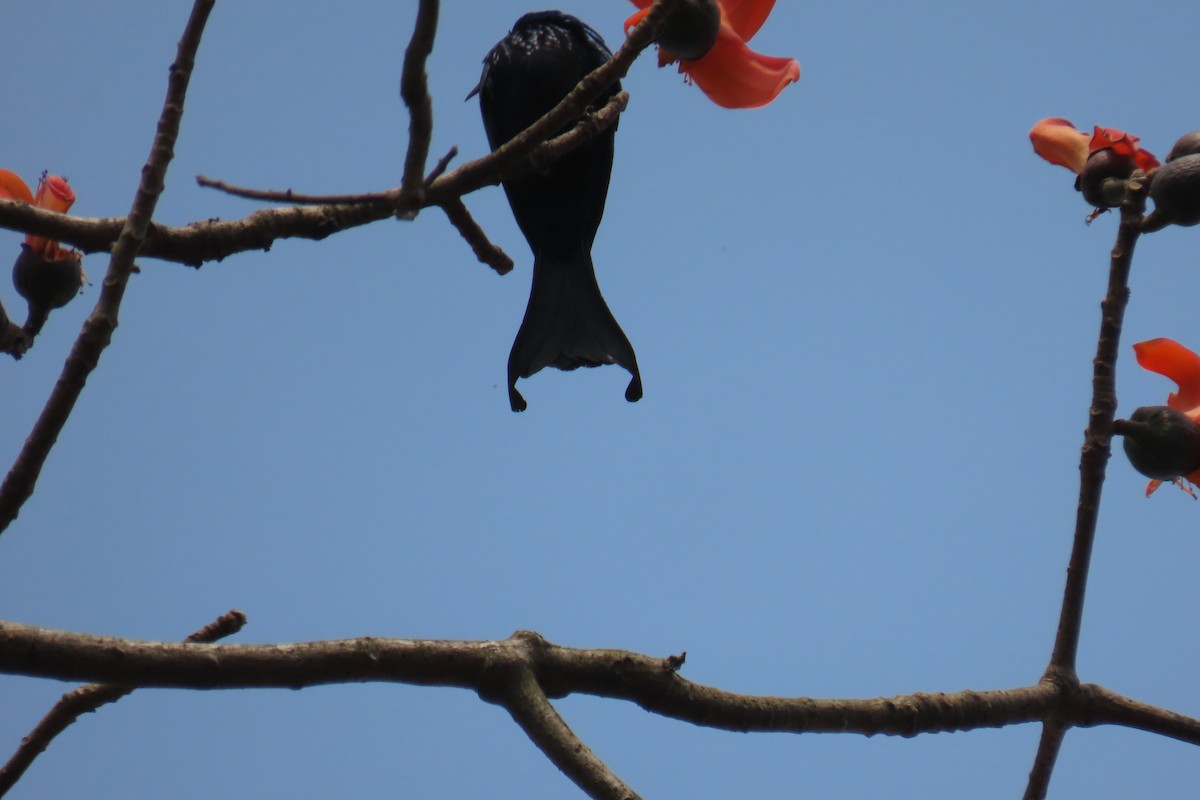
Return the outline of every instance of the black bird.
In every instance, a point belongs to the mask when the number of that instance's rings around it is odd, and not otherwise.
[[[641,399],[643,391],[634,349],[604,301],[595,274],[590,251],[604,210],[613,159],[615,124],[558,161],[502,183],[512,211],[534,255],[531,295],[508,360],[509,399],[513,411],[523,411],[528,404],[514,386],[519,378],[528,378],[549,365],[563,370],[617,363],[633,376],[624,395],[630,403]],[[522,15],[509,33],[486,56],[478,91],[485,130],[491,147],[497,149],[553,108],[585,76],[612,56],[599,34],[575,17],[554,10]],[[597,109],[621,89],[617,83],[596,100]]]

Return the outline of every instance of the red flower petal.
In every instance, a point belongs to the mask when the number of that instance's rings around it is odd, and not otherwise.
[[[1096,126],[1089,144],[1089,154],[1104,149],[1109,148],[1118,154],[1132,157],[1137,165],[1145,172],[1158,167],[1160,163],[1154,155],[1139,146],[1140,138],[1114,128],[1103,128]]]
[[[34,202],[39,208],[65,213],[75,201],[76,196],[64,178],[53,175],[46,175],[39,183]]]
[[[1200,414],[1200,356],[1170,338],[1156,338],[1133,345],[1138,363],[1145,369],[1165,376],[1178,383],[1179,391],[1168,395],[1167,406],[1186,413],[1195,420]]]
[[[1050,163],[1064,167],[1077,174],[1081,172],[1089,154],[1088,134],[1078,131],[1068,120],[1061,118],[1046,118],[1035,124],[1029,134],[1035,152]]]
[[[0,198],[21,200],[32,205],[35,199],[27,184],[16,174],[6,169],[0,169]]]
[[[632,0],[641,9],[626,19],[624,23],[624,29],[627,35],[631,29],[641,22],[649,12],[652,0],[647,1]]]
[[[751,50],[723,21],[716,43],[706,56],[699,60],[680,62],[680,71],[686,74],[717,104],[726,108],[752,108],[769,104],[790,83],[798,81],[801,69],[795,59],[765,56]]]
[[[18,199],[41,208],[64,214],[77,198],[65,179],[59,176],[45,175],[39,183],[36,195],[30,192],[28,187],[20,177],[8,170],[0,169],[0,197]],[[25,241],[38,256],[51,261],[60,260],[73,252],[63,248],[55,241],[31,234],[26,234]]]
[[[1197,481],[1200,481],[1200,469],[1185,476],[1174,478],[1170,482],[1189,495],[1196,499],[1196,494],[1191,487],[1198,485]],[[1155,479],[1149,482],[1145,491],[1145,495],[1148,499],[1162,485],[1167,481]]]
[[[716,42],[704,58],[680,62],[679,70],[695,83],[717,104],[727,108],[750,108],[765,105],[774,100],[786,85],[800,79],[800,68],[795,59],[765,56],[749,49],[745,42],[757,32],[773,9],[776,0],[716,0],[721,16],[721,24]],[[645,18],[654,0],[630,0],[641,10],[627,18],[624,24],[626,33]],[[658,54],[660,67],[680,60],[674,53],[660,47]]]
[[[735,34],[747,43],[760,29],[773,9],[776,0],[718,0],[718,4],[721,10],[723,21],[727,22]]]

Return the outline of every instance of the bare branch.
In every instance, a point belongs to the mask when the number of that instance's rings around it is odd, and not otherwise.
[[[1124,314],[1129,294],[1128,284],[1134,248],[1141,232],[1147,186],[1140,180],[1131,180],[1128,184],[1115,245],[1112,250],[1107,294],[1101,304],[1102,316],[1093,373],[1093,394],[1080,462],[1080,487],[1075,531],[1056,640],[1042,683],[1058,688],[1073,709],[1072,699],[1081,693],[1076,663],[1089,568],[1107,463],[1110,456],[1113,421],[1117,405],[1115,371]],[[1025,793],[1026,800],[1040,800],[1046,796],[1058,753],[1069,724],[1079,719],[1078,712],[1074,718],[1062,717],[1046,720]]]
[[[18,325],[10,320],[2,304],[0,304],[0,352],[11,354],[16,359],[20,359],[30,346],[31,342],[23,327]]]
[[[398,195],[398,190],[391,190],[368,193],[332,195],[314,195],[299,193],[289,189],[282,190],[258,189],[237,186],[220,180],[212,179],[202,175],[196,175],[197,184],[206,188],[212,188],[227,194],[246,199],[302,205],[368,204],[392,201]]]
[[[480,692],[481,698],[503,706],[539,749],[569,778],[595,800],[640,800],[640,796],[615,775],[568,726],[550,702],[532,671],[526,667],[503,674],[491,676],[490,685]],[[531,647],[536,648],[546,643],[537,634],[519,634],[515,637],[526,637]]]
[[[481,227],[476,223],[463,202],[458,198],[446,202],[442,207],[448,219],[470,246],[476,257],[480,262],[491,267],[501,276],[513,271],[514,262],[503,250],[491,242]]]
[[[52,740],[85,713],[93,712],[106,704],[115,702],[133,691],[134,687],[105,684],[89,684],[66,693],[24,739],[9,761],[0,768],[0,797],[6,794],[19,780],[36,758],[48,747]],[[196,643],[212,642],[240,631],[246,622],[245,614],[233,609],[187,637],[184,641]]]
[[[179,227],[150,224],[139,255],[195,266],[249,250],[267,250],[279,238],[305,238],[319,240],[335,233],[397,215],[405,218],[428,206],[446,206],[450,201],[557,159],[613,122],[629,98],[622,92],[585,122],[548,142],[546,138],[583,114],[594,98],[626,74],[636,57],[651,43],[660,23],[681,0],[659,0],[643,22],[633,29],[613,58],[586,76],[555,108],[493,153],[468,162],[449,173],[440,174],[451,156],[443,159],[426,180],[423,198],[398,188],[377,192],[323,196],[298,194],[289,190],[258,190],[236,187],[210,178],[199,178],[201,184],[253,199],[319,205],[260,210],[238,221],[206,220]],[[126,221],[120,218],[84,218],[49,212],[17,201],[0,199],[0,227],[47,236],[89,252],[109,251]]]
[[[1036,685],[1003,690],[909,694],[890,698],[848,699],[791,698],[743,695],[693,683],[677,675],[680,658],[655,658],[626,651],[559,647],[530,632],[519,632],[505,641],[456,641],[367,638],[272,645],[184,645],[120,639],[0,622],[0,672],[64,680],[98,680],[109,684],[205,689],[258,688],[298,688],[344,682],[392,682],[473,689],[484,699],[504,706],[552,761],[595,798],[636,796],[577,740],[546,699],[581,693],[635,702],[648,711],[706,727],[741,732],[842,733],[901,735],[961,731],[1041,721],[1046,725],[1025,797],[1044,797],[1064,730],[1071,726],[1126,725],[1200,745],[1200,721],[1145,704],[1094,685],[1064,686],[1045,679]]]
[[[521,633],[505,641],[488,642],[367,638],[273,645],[187,645],[119,639],[0,622],[0,672],[67,680],[84,680],[142,686],[197,688],[293,688],[347,682],[396,682],[487,691],[487,675],[520,667],[531,669],[550,698],[581,693],[631,701],[654,713],[708,727],[734,731],[817,732],[903,735],[966,730],[1037,721],[1058,710],[1064,695],[1048,684],[1004,690],[912,694],[891,698],[857,699],[784,698],[736,694],[690,682],[677,675],[674,661],[618,650],[566,648],[547,643],[531,649],[529,639],[537,634]]]
[[[180,125],[188,85],[204,26],[215,0],[196,0],[180,41],[175,62],[171,66],[167,92],[150,155],[146,163],[131,209],[113,248],[108,270],[96,305],[73,346],[58,380],[41,414],[10,471],[0,486],[0,532],[7,528],[32,493],[44,462],[78,399],[88,376],[95,368],[118,323],[118,312],[135,259],[145,239],[173,152]]]
[[[450,163],[458,154],[458,150],[457,146],[452,146],[448,152],[439,160],[426,178],[426,184],[427,186],[444,173]]]
[[[1134,248],[1139,237],[1146,196],[1146,187],[1141,181],[1130,181],[1121,211],[1121,220],[1115,244],[1112,250],[1107,294],[1101,305],[1102,317],[1093,374],[1093,396],[1080,462],[1081,479],[1074,542],[1069,562],[1058,630],[1046,678],[1077,684],[1076,662],[1088,573],[1106,468],[1111,448],[1112,426],[1117,404],[1115,381],[1115,369],[1124,314],[1129,294],[1128,282]]]
[[[1092,727],[1105,724],[1126,726],[1169,737],[1192,744],[1200,745],[1200,720],[1132,699],[1095,684],[1060,687],[1063,700],[1061,710],[1044,722],[1042,734],[1023,800],[1043,800],[1047,797],[1051,778],[1057,757],[1067,730],[1071,727]]]
[[[1086,684],[1082,688],[1094,711],[1094,721],[1086,717],[1077,723],[1084,727],[1099,724],[1116,724],[1155,733],[1189,743],[1200,745],[1200,720],[1132,699],[1093,684]]]
[[[1029,777],[1023,800],[1045,800],[1051,777],[1067,728],[1057,720],[1048,720],[1043,723],[1043,728],[1038,749]]]
[[[433,128],[432,103],[427,87],[425,64],[433,48],[437,27],[439,5],[437,0],[420,0],[412,37],[405,53],[400,86],[400,94],[410,113],[409,140],[401,186],[402,192],[413,195],[419,200],[425,186],[424,174]]]
[[[199,175],[195,177],[198,185],[242,198],[272,202],[290,203],[300,205],[321,205],[372,204],[397,201],[403,191],[399,188],[377,192],[352,194],[318,195],[298,193],[291,189],[281,190],[264,190],[237,186],[226,182]],[[449,163],[458,153],[457,147],[452,147],[437,163],[429,175],[423,180],[426,187],[444,173]]]
[[[269,250],[274,241],[284,238],[305,238],[319,240],[340,231],[388,218],[403,201],[399,189],[355,195],[306,195],[287,190],[260,190],[234,186],[198,175],[199,184],[250,199],[293,202],[300,205],[284,208],[259,210],[242,219],[233,221],[208,220],[181,227],[150,224],[140,255],[197,266],[251,249]],[[120,218],[99,219],[68,216],[42,210],[17,201],[0,200],[0,226],[5,225],[11,211],[14,228],[53,237],[89,252],[106,249],[117,236],[124,221]],[[507,256],[492,244],[477,225],[451,210],[465,192],[458,190],[463,174],[470,180],[479,174],[477,170],[440,175],[457,151],[453,149],[433,168],[423,203],[444,208],[480,260],[503,274],[512,268]],[[526,168],[552,162],[615,123],[628,102],[628,93],[621,92],[564,134],[530,148]],[[491,156],[466,164],[464,168],[484,161]]]

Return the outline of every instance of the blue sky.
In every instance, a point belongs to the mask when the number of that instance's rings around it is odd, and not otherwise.
[[[563,645],[688,654],[685,677],[740,692],[833,697],[1012,687],[1036,682],[1050,654],[1069,551],[1096,333],[1116,215],[1088,226],[1070,174],[1033,156],[1026,131],[1046,115],[1130,130],[1161,158],[1179,135],[1197,128],[1191,72],[1200,7],[1185,3],[1112,4],[780,3],[753,45],[800,60],[803,78],[766,109],[726,112],[646,56],[630,72],[607,211],[593,252],[605,297],[638,352],[646,398],[628,405],[623,370],[545,371],[520,385],[530,410],[509,412],[503,369],[527,299],[531,258],[498,187],[467,197],[472,213],[518,265],[506,278],[479,264],[438,211],[190,269],[145,259],[130,286],[118,328],[19,520],[0,537],[0,618],[73,630],[173,641],[235,606],[251,620],[236,642],[273,642],[363,635],[492,639],[530,628]],[[141,692],[76,724],[40,758],[11,796],[573,797],[574,790],[501,711],[462,691],[355,685],[293,692]],[[416,2],[354,1],[296,12],[275,2],[217,3],[198,57],[181,135],[156,218],[169,224],[246,215],[259,206],[196,187],[193,175],[306,192],[376,191],[399,182],[408,123],[396,89]],[[129,209],[189,3],[140,0],[109,8],[46,0],[4,11],[2,164],[32,181],[43,168],[71,177],[80,216],[120,216]],[[570,697],[557,707],[595,751],[645,797],[1014,798],[1024,789],[1040,726],[906,739],[733,734],[698,729],[610,701]],[[1194,572],[1200,560],[1200,505],[1169,486],[1151,499],[1119,450],[1110,461],[1080,649],[1081,678],[1197,716]],[[1171,228],[1138,245],[1118,381],[1121,414],[1164,401],[1171,383],[1136,367],[1129,344],[1162,335],[1200,349],[1194,296],[1200,231]],[[1200,765],[1196,748],[1134,731],[1096,728],[1067,735],[1051,796],[1106,798],[1191,796]],[[530,6],[500,2],[446,3],[429,73],[435,115],[434,158],[457,144],[464,160],[487,151],[476,101],[464,102],[486,52]],[[16,456],[98,291],[95,286],[53,317],[25,360],[0,362],[0,453]],[[11,751],[67,685],[6,677],[0,685],[0,751]],[[619,44],[629,3],[581,0],[564,6]],[[0,230],[0,249],[16,254],[21,235]],[[21,319],[19,299],[4,281],[0,298]],[[106,258],[84,260],[94,279],[104,274]]]

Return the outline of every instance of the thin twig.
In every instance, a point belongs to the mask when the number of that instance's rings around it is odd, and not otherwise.
[[[82,714],[96,711],[102,706],[116,701],[134,691],[134,687],[105,684],[88,684],[65,694],[23,740],[12,756],[0,769],[0,797],[4,796],[19,780],[36,758],[48,747],[52,740],[78,719]],[[245,614],[233,609],[187,637],[184,641],[192,643],[210,643],[239,632],[246,623]]]
[[[315,195],[295,192],[291,189],[277,190],[242,187],[201,175],[196,175],[196,183],[202,187],[212,188],[232,196],[248,199],[270,202],[289,203],[297,205],[326,205],[383,203],[391,202],[399,190],[389,190],[377,192],[353,194]]]
[[[514,267],[514,262],[503,250],[489,240],[482,227],[478,225],[461,199],[454,199],[446,202],[442,207],[448,219],[471,248],[478,260],[494,269],[500,275],[508,274]]]
[[[616,123],[620,115],[627,107],[629,100],[629,92],[621,91],[611,97],[604,106],[592,113],[584,115],[572,129],[549,140],[531,151],[529,158],[530,162],[536,164],[547,164],[559,159],[582,143],[592,139]]]
[[[248,199],[270,202],[288,203],[296,205],[325,205],[374,204],[395,202],[401,192],[400,188],[374,192],[350,194],[323,194],[319,195],[299,193],[291,189],[278,190],[243,187],[197,174],[196,181],[199,186],[214,189],[232,196]],[[452,147],[438,162],[423,182],[426,187],[443,174],[449,163],[458,153],[457,147]]]
[[[94,370],[118,323],[118,313],[128,279],[147,232],[165,177],[179,129],[188,85],[204,26],[215,0],[196,0],[178,46],[176,60],[171,66],[167,92],[153,144],[131,208],[113,248],[108,270],[96,305],[75,342],[53,391],[10,471],[0,486],[0,533],[17,517],[21,506],[32,494],[43,464],[72,410],[90,373]]]
[[[457,146],[452,146],[448,152],[440,158],[425,180],[426,187],[443,174],[452,160],[458,155],[458,150]]]
[[[412,36],[404,57],[400,87],[401,98],[410,112],[409,143],[405,158],[401,189],[403,193],[414,195],[419,199],[425,188],[425,165],[428,157],[433,127],[432,103],[427,87],[426,62],[433,49],[437,27],[439,5],[437,0],[420,0]]]

